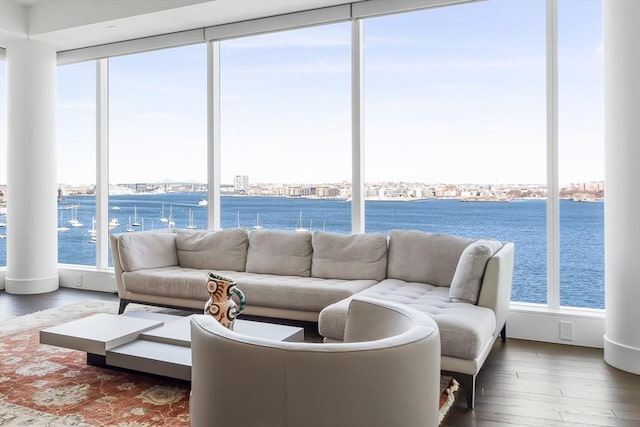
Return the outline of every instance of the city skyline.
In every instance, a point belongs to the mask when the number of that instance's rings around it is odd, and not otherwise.
[[[547,186],[542,184],[458,184],[407,182],[366,182],[364,196],[368,200],[409,200],[439,198],[456,198],[468,200],[505,201],[522,198],[547,198]],[[272,196],[312,198],[335,198],[350,199],[352,195],[351,182],[305,184],[293,183],[257,183],[249,184],[249,176],[236,176],[233,184],[221,184],[221,195]],[[207,191],[207,183],[172,182],[163,183],[132,183],[110,184],[109,193],[112,196],[123,194],[151,194],[181,192],[195,193]],[[560,198],[578,201],[595,201],[604,199],[605,184],[602,180],[569,184],[560,188]],[[93,186],[60,185],[59,190],[63,196],[76,195],[92,195],[95,189]]]

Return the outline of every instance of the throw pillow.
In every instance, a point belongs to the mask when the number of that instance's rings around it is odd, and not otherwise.
[[[465,248],[475,240],[451,235],[429,233],[415,230],[393,230],[389,231],[389,240],[387,274],[387,278],[397,279],[409,282],[426,283],[435,286],[441,286],[446,287],[450,285],[461,255]]]
[[[307,231],[294,232],[278,230],[267,230],[252,230],[249,236],[249,245],[246,264],[246,271],[252,273],[309,277],[311,272],[312,252],[311,233]]]
[[[468,245],[462,253],[459,260],[450,286],[449,299],[453,302],[464,302],[473,304],[477,303],[486,265],[489,259],[502,247],[502,243],[494,240],[481,239]]]
[[[313,233],[312,242],[313,250],[311,276],[313,277],[350,280],[363,279],[380,281],[386,278],[387,258],[387,237],[382,233],[356,234],[343,234],[317,231]]]
[[[225,230],[213,231],[178,231],[176,241],[178,259],[181,266],[188,268],[218,270],[245,271],[248,243],[248,230],[238,228]]]
[[[176,252],[176,237],[174,233],[145,231],[146,232],[126,233],[122,233],[118,238],[118,243],[120,262],[122,268],[124,272],[130,272],[143,269],[168,267],[178,265],[178,258]]]

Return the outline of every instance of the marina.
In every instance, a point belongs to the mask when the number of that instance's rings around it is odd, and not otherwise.
[[[365,206],[365,232],[387,232],[391,229],[414,229],[437,233],[445,233],[476,238],[488,237],[514,242],[516,250],[512,300],[522,302],[545,303],[547,274],[546,265],[546,200],[516,200],[506,203],[466,202],[440,199],[408,202],[398,201],[366,201]],[[560,270],[561,304],[595,308],[604,308],[604,202],[586,203],[570,200],[560,200]],[[247,196],[238,197],[222,196],[221,201],[221,228],[243,227],[250,230],[269,229],[322,231],[344,233],[351,233],[351,202],[338,199],[325,200],[296,198]],[[173,228],[179,229],[204,230],[208,227],[208,208],[198,203],[206,197],[205,192],[177,192],[160,194],[138,194],[111,196],[109,202],[109,233]],[[96,241],[95,198],[88,196],[72,196],[59,203],[59,263],[95,266]],[[0,239],[0,264],[6,264],[6,239]],[[82,227],[72,227],[69,223],[73,211]],[[7,222],[5,215],[0,221]]]

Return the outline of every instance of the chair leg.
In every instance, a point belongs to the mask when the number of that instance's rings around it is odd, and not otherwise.
[[[125,310],[126,306],[131,302],[129,301],[124,299],[120,299],[118,314],[122,314]]]
[[[500,341],[502,342],[506,342],[507,337],[506,336],[506,322],[501,330],[500,335]]]

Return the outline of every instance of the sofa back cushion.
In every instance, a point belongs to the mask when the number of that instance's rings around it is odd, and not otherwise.
[[[272,274],[277,275],[310,277],[311,272],[312,250],[311,233],[307,231],[294,232],[274,230],[252,230],[249,237],[249,246],[246,264],[246,271],[251,273]]]
[[[387,278],[405,280],[403,281],[425,283],[436,286],[450,286],[452,280],[457,267],[459,258],[466,247],[475,240],[451,235],[437,234],[411,230],[391,230],[389,234],[389,248],[387,272]]]
[[[486,265],[490,258],[503,246],[501,242],[494,240],[481,239],[472,243],[465,248],[461,255],[454,275],[451,284],[449,292],[449,299],[453,302],[465,302],[473,304],[477,303],[478,298],[481,287]]]
[[[212,231],[177,231],[176,236],[176,242],[178,258],[180,266],[189,268],[202,269],[221,270],[244,271],[247,255],[249,233],[246,229],[237,228],[228,230]]]
[[[120,259],[120,263],[124,272],[129,272],[142,269],[168,267],[178,265],[178,260],[176,248],[176,234],[169,232],[138,232],[122,234],[118,237],[118,250]]]
[[[353,234],[349,235],[316,231],[313,235],[312,240],[313,250],[311,276],[320,278],[353,280],[357,279],[382,280],[386,278],[387,252],[387,237],[382,233],[360,234]]]

